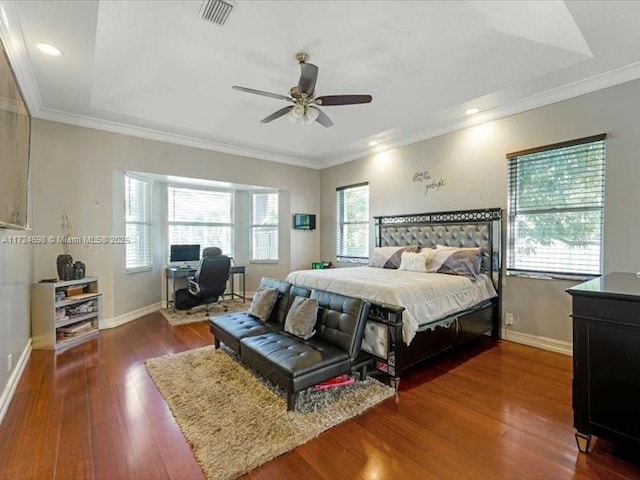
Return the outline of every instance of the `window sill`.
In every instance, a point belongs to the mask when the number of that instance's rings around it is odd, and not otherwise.
[[[570,274],[549,273],[535,272],[511,272],[507,271],[506,274],[508,276],[544,280],[553,280],[576,281],[580,282],[583,281],[587,281],[592,279],[597,278],[602,275]]]
[[[252,264],[279,264],[279,260],[250,260],[249,263]]]
[[[133,268],[125,269],[125,273],[128,274],[133,274],[137,273],[148,272],[153,270],[153,266],[146,266],[144,267],[137,267]]]

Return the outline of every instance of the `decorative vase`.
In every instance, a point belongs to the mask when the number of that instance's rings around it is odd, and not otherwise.
[[[63,273],[62,280],[66,281],[75,279],[74,278],[74,269],[73,265],[70,261],[69,263],[65,263],[63,266]]]
[[[73,265],[73,259],[71,255],[65,254],[58,255],[56,262],[57,268],[58,278],[62,280],[68,280],[71,278],[65,278],[65,265]]]
[[[73,265],[74,269],[74,278],[77,279],[81,279],[85,277],[86,271],[86,267],[84,263],[80,261],[76,261]]]

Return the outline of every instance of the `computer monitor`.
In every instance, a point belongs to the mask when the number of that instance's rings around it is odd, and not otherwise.
[[[170,245],[170,262],[195,262],[199,261],[200,257],[200,244],[176,244],[174,245]]]

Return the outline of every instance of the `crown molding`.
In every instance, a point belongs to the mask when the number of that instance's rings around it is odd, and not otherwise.
[[[584,79],[531,96],[504,106],[482,112],[482,123],[486,123],[569,99],[577,97],[634,80],[640,78],[640,61],[620,68]],[[466,117],[457,121],[428,128],[412,134],[396,138],[382,145],[385,151],[444,135],[480,124],[471,117]],[[330,167],[376,154],[376,150],[370,150],[363,152],[355,152],[330,158],[320,163],[322,169]]]
[[[315,159],[310,155],[304,158],[268,151],[232,145],[151,129],[133,126],[117,122],[45,108],[43,104],[17,14],[12,1],[0,0],[0,35],[15,73],[29,111],[33,117],[72,125],[196,148],[319,170],[367,157],[378,153],[380,147],[354,151],[321,159]],[[640,62],[638,62],[534,95],[513,103],[482,112],[482,123],[486,123],[530,110],[573,98],[640,78]],[[477,118],[465,117],[455,121],[429,127],[425,129],[395,138],[383,144],[384,151],[433,138],[477,125]]]
[[[41,108],[37,118],[98,130],[168,143],[191,147],[206,150],[264,160],[296,166],[314,169],[321,168],[317,162],[280,154],[210,141],[194,137],[185,136],[163,131],[134,126],[112,121],[97,119],[93,117],[69,113],[47,108]]]
[[[13,3],[9,1],[0,1],[0,37],[16,77],[26,105],[32,116],[37,117],[42,107],[41,95],[37,84],[20,23]]]

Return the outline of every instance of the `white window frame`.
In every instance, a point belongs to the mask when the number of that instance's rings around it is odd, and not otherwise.
[[[166,207],[167,221],[167,262],[169,262],[169,250],[171,242],[169,231],[171,226],[185,226],[208,227],[230,227],[230,252],[222,252],[223,254],[233,258],[234,254],[235,238],[235,218],[234,214],[235,204],[235,191],[231,190],[216,188],[209,188],[197,186],[171,183],[167,185]],[[230,223],[218,222],[198,222],[176,221],[171,221],[169,213],[169,189],[172,188],[191,190],[198,190],[202,191],[224,193],[229,194],[231,199],[230,206]],[[218,245],[204,245],[200,243],[201,249]]]
[[[125,172],[123,179],[124,191],[124,204],[125,234],[129,243],[125,247],[125,273],[131,273],[149,271],[153,269],[152,232],[152,194],[153,182]],[[143,209],[148,215],[140,220],[127,220],[127,214],[131,200],[129,196],[130,190],[128,186],[129,181],[139,182],[146,185],[145,189],[147,198],[141,200],[147,204]],[[128,237],[127,228],[128,225],[137,225],[147,230],[146,241],[146,246],[138,249],[137,255],[140,255],[141,251],[146,249],[149,254],[147,259],[142,258],[135,266],[128,267],[128,252],[131,245],[137,245],[140,239],[133,239]]]
[[[277,213],[278,217],[276,223],[262,224],[254,224],[254,201],[255,195],[275,195],[278,203],[278,210],[280,204],[279,191],[256,191],[250,193],[250,223],[251,221],[250,230],[250,263],[279,263],[279,209]],[[266,227],[275,228],[276,237],[276,255],[274,258],[262,259],[263,258],[258,259],[255,255],[254,234],[254,229],[259,228],[264,228]]]
[[[562,279],[588,279],[601,275],[603,270],[605,165],[606,155],[605,134],[593,136],[513,153],[506,155],[509,163],[507,254],[507,275]],[[548,175],[547,184],[558,185],[555,190],[562,193],[568,188],[571,195],[582,192],[576,199],[566,194],[558,204],[534,189],[531,198],[523,189],[532,182],[521,176],[521,171],[525,171],[526,165],[532,165],[532,172],[543,172]],[[534,236],[537,216],[538,222],[545,217],[556,221],[560,228],[567,229],[554,238],[556,230],[546,229],[542,238]],[[572,222],[576,222],[575,217],[594,231],[589,235],[597,239],[587,240],[571,231]],[[560,168],[552,168],[554,160],[560,158],[571,158],[571,163],[564,162]],[[575,189],[575,185],[591,180],[588,191]],[[547,201],[537,205],[532,201],[536,194]],[[588,249],[591,244],[590,251],[580,252],[578,248]],[[595,217],[595,222],[584,222]],[[564,217],[558,216],[563,214],[575,216]],[[568,245],[564,250],[562,244]]]
[[[336,259],[341,262],[364,263],[368,263],[370,246],[369,244],[370,238],[370,221],[369,217],[370,209],[370,204],[369,185],[367,181],[362,183],[336,188],[337,223],[336,240]],[[361,188],[367,186],[367,205],[366,220],[358,221],[344,221],[345,216],[344,193],[351,189]],[[343,239],[346,233],[344,228],[349,225],[365,225],[366,237],[365,243],[362,247],[363,256],[354,256],[348,255],[340,249],[344,246]]]

